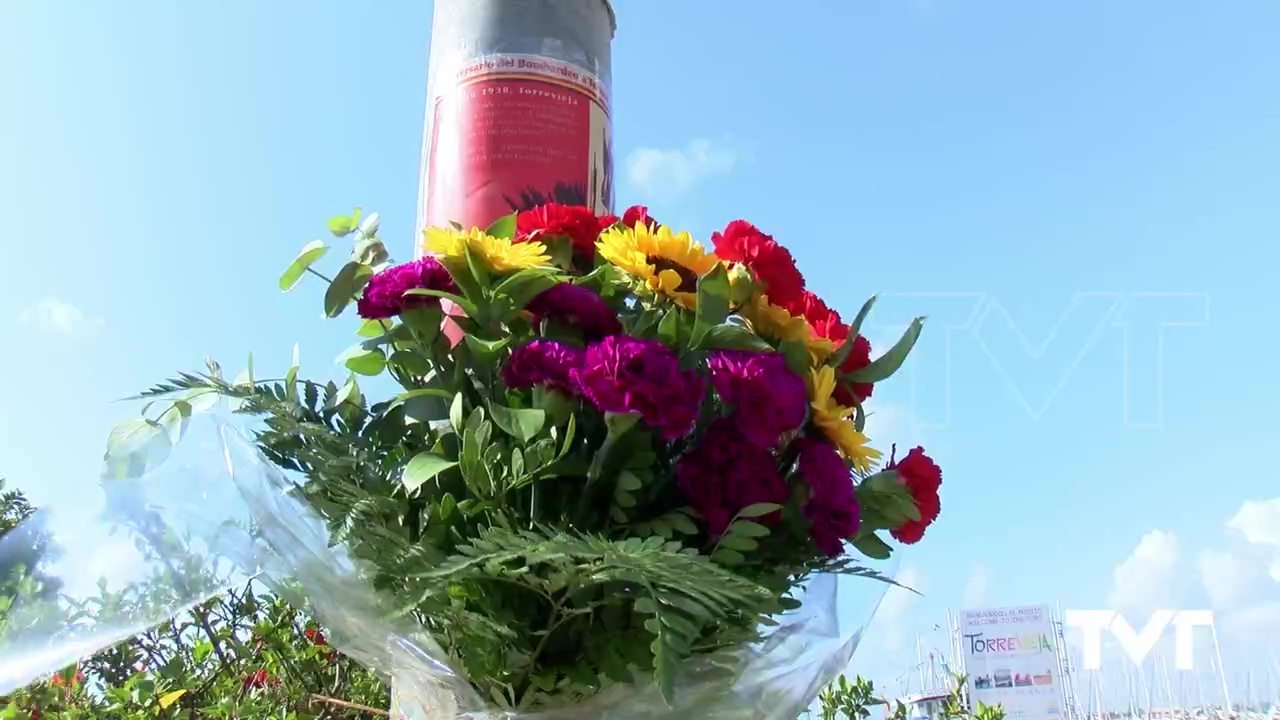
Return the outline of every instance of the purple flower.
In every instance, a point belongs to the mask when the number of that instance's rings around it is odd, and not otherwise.
[[[787,483],[777,469],[777,461],[770,451],[759,446],[744,436],[732,419],[719,419],[711,424],[696,447],[677,461],[675,474],[679,488],[689,503],[704,519],[712,536],[720,536],[740,509],[756,503],[785,504],[789,494]],[[780,513],[772,513],[754,520],[767,523],[775,523]]]
[[[678,355],[659,341],[614,334],[588,347],[582,368],[576,372],[575,379],[580,390],[601,412],[636,413],[648,424],[657,429],[666,441],[681,438],[691,431],[699,413],[706,390],[706,379],[694,372],[680,371]]]
[[[545,385],[554,388],[571,395],[577,394],[577,386],[573,379],[574,372],[581,367],[586,354],[585,350],[551,340],[535,339],[514,350],[502,370],[503,380],[509,389],[522,389]]]
[[[709,359],[712,385],[722,400],[735,408],[735,418],[745,435],[754,443],[768,449],[776,448],[781,435],[799,428],[805,421],[809,403],[804,381],[787,367],[784,357],[780,353],[726,350],[713,353]]]
[[[539,318],[549,318],[564,325],[578,328],[589,341],[622,332],[622,326],[615,311],[601,298],[591,290],[569,283],[560,283],[539,294],[525,308]]]
[[[365,319],[385,319],[399,315],[406,308],[439,305],[439,298],[427,296],[405,296],[405,292],[415,289],[429,289],[452,293],[458,293],[456,285],[446,269],[434,257],[425,257],[418,260],[387,268],[374,275],[364,287],[362,295],[357,301],[357,313]]]
[[[825,441],[808,438],[797,440],[800,471],[810,489],[810,497],[803,510],[809,522],[813,542],[819,550],[830,556],[839,556],[843,551],[842,540],[854,538],[860,526],[860,509],[850,469],[835,447]]]

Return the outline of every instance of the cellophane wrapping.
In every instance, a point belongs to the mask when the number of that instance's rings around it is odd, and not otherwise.
[[[366,574],[342,545],[331,545],[324,519],[296,497],[296,481],[266,459],[254,443],[248,419],[222,405],[190,416],[168,433],[138,433],[134,444],[126,430],[112,439],[101,485],[78,488],[0,540],[0,560],[32,552],[31,536],[51,531],[52,541],[39,547],[32,571],[61,587],[57,595],[23,591],[0,616],[0,695],[38,680],[182,612],[251,577],[288,599],[305,603],[327,630],[331,645],[393,681],[392,716],[408,720],[505,719],[574,720],[597,717],[624,720],[683,718],[793,720],[809,705],[823,686],[843,672],[888,585],[864,578],[823,574],[808,582],[801,609],[784,615],[763,642],[739,650],[733,680],[691,662],[676,693],[676,707],[669,707],[651,685],[616,686],[572,709],[526,714],[487,707],[426,631],[409,618],[395,616],[395,599],[379,596],[365,580]]]

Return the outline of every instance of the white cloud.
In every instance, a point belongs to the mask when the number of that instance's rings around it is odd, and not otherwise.
[[[1251,544],[1273,547],[1280,552],[1280,497],[1265,501],[1245,501],[1239,510],[1227,523],[1228,529],[1241,535]]]
[[[1260,575],[1257,565],[1239,553],[1216,550],[1201,551],[1199,562],[1200,578],[1206,592],[1215,607],[1228,607],[1246,598],[1251,590],[1256,588]]]
[[[627,175],[637,190],[650,197],[661,198],[672,198],[687,192],[708,178],[729,174],[744,159],[740,150],[703,139],[696,139],[691,141],[682,149],[640,148],[632,151],[626,161]]]
[[[1130,556],[1117,566],[1113,572],[1113,584],[1110,595],[1109,605],[1114,608],[1146,608],[1169,605],[1177,576],[1178,564],[1178,542],[1173,534],[1159,530],[1152,530],[1142,537]]]
[[[986,606],[987,595],[990,584],[991,576],[989,569],[984,564],[978,563],[971,568],[964,592],[964,608],[980,608]]]
[[[66,338],[84,338],[96,336],[102,329],[104,322],[102,318],[88,314],[73,304],[57,298],[51,297],[42,299],[22,310],[18,317],[20,323],[45,333]]]

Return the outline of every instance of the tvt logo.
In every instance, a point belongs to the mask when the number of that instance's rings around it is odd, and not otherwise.
[[[1113,406],[1120,409],[1124,426],[1133,429],[1161,429],[1165,410],[1165,341],[1173,332],[1209,325],[1209,296],[1205,293],[1164,293],[1080,292],[1068,298],[1055,322],[1035,325],[1014,319],[1025,315],[1014,301],[983,293],[899,293],[882,295],[863,332],[874,341],[897,336],[911,319],[907,314],[928,316],[924,340],[918,343],[902,373],[911,390],[911,408],[924,428],[947,428],[954,420],[953,392],[957,387],[953,368],[958,358],[986,358],[1012,397],[1034,423],[1043,418],[1070,383],[1079,366],[1101,347],[1119,345],[1118,381],[1107,387],[1118,387],[1122,396]]]

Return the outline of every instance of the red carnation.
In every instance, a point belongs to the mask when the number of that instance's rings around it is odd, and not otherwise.
[[[595,254],[595,244],[603,227],[605,227],[592,211],[582,206],[564,205],[556,203],[548,203],[529,210],[518,213],[516,219],[516,241],[541,240],[542,236],[565,237],[571,241],[576,255],[587,258],[593,258]]]
[[[259,668],[245,677],[243,681],[243,686],[247,689],[271,687],[275,687],[280,684],[279,680],[273,676],[264,668]]]
[[[843,323],[838,312],[830,308],[821,298],[806,289],[797,300],[784,308],[794,315],[804,317],[815,335],[831,341],[839,348],[849,336],[850,328]],[[871,361],[871,346],[866,338],[860,335],[855,338],[849,353],[838,368],[837,378],[868,366]],[[874,388],[873,383],[851,383],[840,381],[833,395],[836,401],[847,407],[852,407],[872,396]]]
[[[621,220],[624,226],[633,227],[640,223],[644,223],[651,230],[658,228],[658,222],[649,216],[647,207],[642,205],[634,205],[625,210]],[[612,215],[607,215],[600,218],[600,225],[603,230],[619,222],[619,217]]]
[[[898,478],[907,488],[920,514],[920,519],[907,522],[899,528],[891,530],[891,535],[902,543],[909,544],[917,543],[923,536],[927,528],[936,520],[940,513],[940,500],[939,491],[942,480],[942,474],[939,467],[924,451],[921,446],[910,450],[902,460],[895,463],[891,461],[887,469],[895,471]]]
[[[307,639],[317,645],[323,645],[327,644],[327,640],[323,632],[315,628],[309,628],[304,632]]]
[[[750,269],[773,304],[785,307],[798,301],[804,293],[804,279],[797,268],[792,254],[773,239],[745,220],[736,220],[728,224],[722,233],[713,233],[711,238],[716,256],[727,262],[739,263]]]

